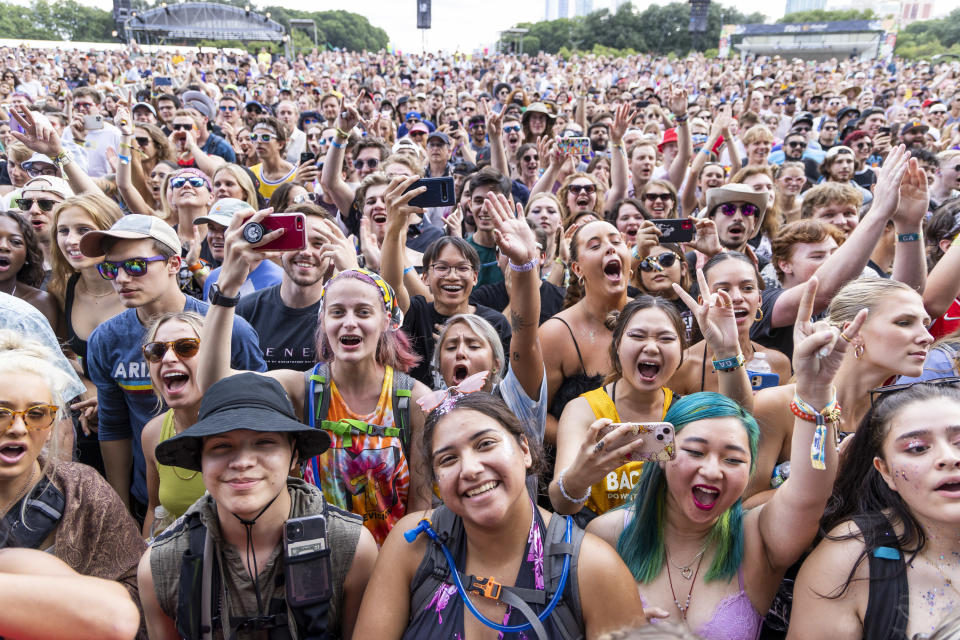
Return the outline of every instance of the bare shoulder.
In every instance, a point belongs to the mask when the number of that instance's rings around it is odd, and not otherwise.
[[[792,424],[792,414],[789,408],[795,389],[795,384],[784,385],[762,389],[755,395],[754,408],[754,416],[758,422],[762,420],[771,426],[781,426]]]
[[[586,530],[588,534],[592,534],[612,548],[616,549],[618,539],[623,532],[624,524],[625,511],[621,509],[617,509],[606,512],[594,519],[587,525]]]
[[[418,399],[431,392],[432,390],[420,381],[415,381],[414,385],[411,391],[411,396],[414,401]]]
[[[145,456],[152,460],[153,458],[153,452],[159,442],[161,434],[163,422],[166,415],[166,411],[148,421],[141,434],[141,444]]]

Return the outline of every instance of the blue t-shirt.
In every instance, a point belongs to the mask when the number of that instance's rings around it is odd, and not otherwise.
[[[142,429],[148,421],[166,409],[160,408],[151,383],[148,365],[143,357],[141,348],[145,327],[140,322],[134,309],[128,309],[99,325],[89,337],[87,362],[92,382],[96,385],[98,393],[99,441],[132,440],[134,471],[131,494],[142,503],[148,502],[145,478],[145,461],[140,441]],[[265,371],[266,366],[258,347],[258,336],[246,321],[239,317],[234,317],[231,366],[240,370]],[[205,315],[209,304],[185,295],[185,310]]]
[[[279,284],[283,274],[283,269],[270,260],[264,259],[248,276],[240,288],[239,295],[243,295]],[[210,287],[217,282],[222,267],[217,267],[211,271],[204,283],[203,292],[203,300],[208,300]]]
[[[230,144],[222,137],[215,134],[211,133],[206,142],[201,149],[205,153],[209,155],[214,155],[222,158],[229,163],[236,163],[236,155],[234,150]]]

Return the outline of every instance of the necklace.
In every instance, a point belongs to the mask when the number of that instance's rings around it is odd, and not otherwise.
[[[36,465],[32,466],[30,477],[12,501],[8,502],[0,513],[1,513],[5,516],[9,509],[18,503],[24,496],[32,485],[33,480],[36,474]]]
[[[110,295],[116,292],[112,288],[104,293],[100,294],[96,294],[92,292],[84,280],[83,283],[86,294],[93,298],[102,298]]]
[[[687,616],[687,612],[689,608],[693,590],[696,584],[696,577],[698,576],[702,561],[703,552],[701,551],[697,565],[697,569],[693,576],[692,582],[686,598],[685,603],[681,605],[676,595],[669,566],[667,567],[669,584],[674,602],[680,613],[682,621],[686,624]],[[671,564],[669,557],[669,552],[665,545],[664,550],[668,563]]]
[[[175,466],[170,466],[174,474],[177,478],[183,481],[189,481],[195,478],[200,471],[195,471],[187,477],[181,476],[177,469],[179,468]],[[176,427],[176,421],[175,416],[173,421],[174,425],[174,430],[176,436],[179,432]]]
[[[693,574],[692,565],[702,557],[706,549],[706,544],[687,565],[680,565],[670,562],[674,567],[680,571],[681,575],[684,579],[690,580]]]

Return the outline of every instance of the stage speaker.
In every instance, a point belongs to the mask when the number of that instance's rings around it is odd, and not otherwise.
[[[689,33],[703,33],[707,31],[707,23],[710,0],[690,0],[690,12]]]
[[[417,0],[417,29],[431,29],[431,0]]]

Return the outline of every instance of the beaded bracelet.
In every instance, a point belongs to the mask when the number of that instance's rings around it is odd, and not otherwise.
[[[921,233],[906,233],[904,234],[897,234],[897,242],[903,243],[906,242],[912,242],[917,241],[921,239]]]
[[[714,370],[724,372],[732,371],[743,366],[745,362],[743,354],[741,353],[734,357],[718,360],[713,360],[712,363]]]
[[[511,270],[517,272],[528,272],[534,269],[537,264],[537,258],[532,258],[529,262],[519,265],[514,264],[511,260],[508,264]]]
[[[557,485],[563,497],[570,502],[579,505],[584,504],[591,495],[591,487],[588,487],[584,496],[579,499],[574,498],[567,494],[563,482],[565,474],[568,469],[564,469],[559,475],[557,482]]]
[[[675,122],[678,124],[682,124],[686,122],[688,118],[688,114],[684,113],[685,114],[677,115],[675,117]]]

